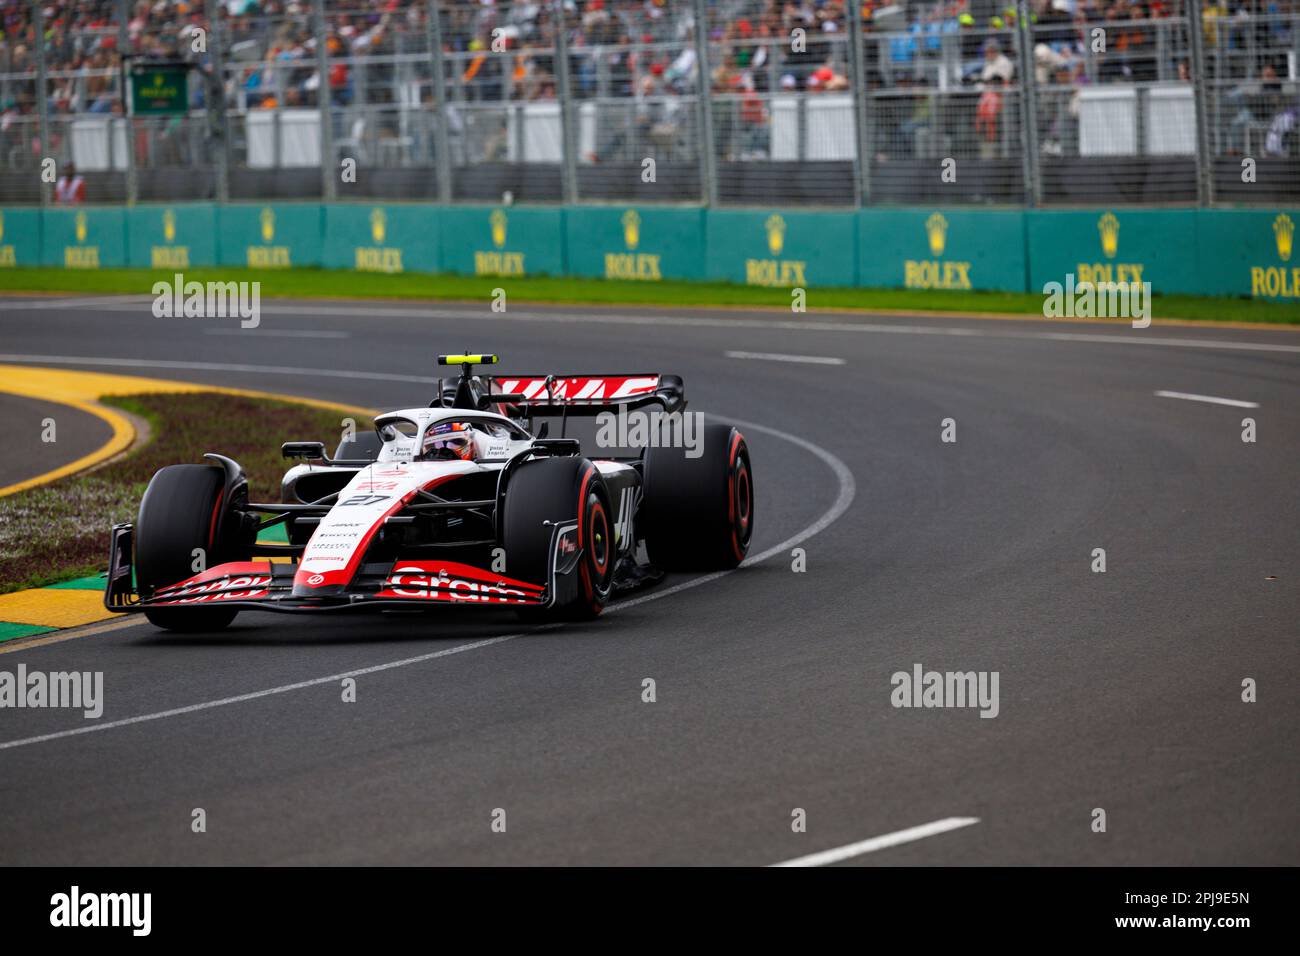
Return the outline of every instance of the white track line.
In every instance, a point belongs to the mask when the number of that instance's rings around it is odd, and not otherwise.
[[[292,330],[259,328],[255,331],[251,329],[219,327],[202,330],[206,335],[246,335],[251,334],[262,337],[336,339],[350,338],[352,333],[347,331],[313,330]]]
[[[336,683],[346,678],[365,675],[435,659],[503,642],[521,635],[507,635],[444,649],[419,656],[248,693],[124,719],[0,743],[0,750],[9,749],[94,732],[112,729],[201,711],[329,683]]]
[[[102,311],[121,311],[125,308],[133,308],[150,305],[155,299],[151,296],[138,296],[118,294],[94,297],[51,298],[29,299],[14,299],[7,296],[0,297],[0,313],[11,311],[41,310],[79,308],[97,308]]]
[[[1158,397],[1201,402],[1243,408],[1259,408],[1259,403],[1195,394],[1163,390],[1159,390],[1153,393]]]
[[[852,858],[969,826],[979,822],[979,818],[969,817],[950,817],[914,827],[771,865],[775,867],[819,867],[844,861]]]
[[[358,303],[346,306],[322,303],[308,306],[262,303],[261,314],[312,317],[335,315],[351,318],[380,317],[403,318],[424,322],[433,319],[471,319],[477,322],[492,321],[564,324],[589,324],[701,328],[738,328],[947,336],[1059,341],[1087,343],[1288,353],[1300,353],[1300,345],[1185,338],[1137,333],[1080,333],[1012,330],[990,327],[980,328],[817,320],[770,320],[697,314],[692,316],[540,312],[518,311],[494,313],[487,309],[435,307],[416,309]],[[55,303],[0,300],[0,314],[35,308],[92,308],[102,311],[138,311],[153,300],[143,297],[112,302],[66,300]],[[15,355],[0,360],[20,360]]]
[[[1126,335],[1041,332],[1015,335],[1006,332],[1005,337],[1042,339],[1047,340],[1077,342],[1123,344],[1133,345],[1271,352],[1300,353],[1300,345],[1287,345],[1251,342],[1235,342],[1223,340],[1187,339],[1168,337],[1149,337],[1143,334],[1130,337]]]
[[[0,355],[0,362],[34,362],[40,364],[69,365],[83,365],[101,367],[144,368],[302,376],[314,378],[323,377],[432,384],[436,381],[434,377],[315,368],[169,360],[151,360],[116,358],[79,358],[74,356],[26,355]]]
[[[729,358],[747,360],[759,360],[794,363],[837,365],[845,365],[845,360],[841,358],[799,355],[779,353],[763,353],[743,351],[728,351],[723,354]]]
[[[153,713],[15,740],[0,742],[0,751],[183,715],[272,696],[361,676],[421,663],[463,652],[499,644],[540,631],[556,629],[559,625],[547,625],[538,629],[495,637],[391,662]],[[746,559],[742,567],[758,563],[786,550],[822,531],[836,520],[848,509],[855,495],[855,482],[847,465],[831,452],[795,435],[762,425],[732,419],[733,423],[743,429],[765,433],[800,446],[824,461],[835,474],[839,484],[839,492],[835,501],[816,521],[786,540]],[[718,579],[734,572],[724,571],[701,576],[657,592],[610,606],[605,613],[612,613],[663,598]]]
[[[778,554],[788,551],[803,541],[816,535],[829,526],[848,510],[856,494],[856,484],[851,471],[843,461],[822,447],[797,436],[754,423],[733,419],[724,419],[744,429],[766,433],[798,445],[822,460],[835,473],[839,489],[835,502],[818,520],[784,541],[770,547],[757,555],[749,555],[741,566],[745,567],[762,562]],[[654,593],[620,602],[610,607],[609,611],[622,610],[718,579],[734,572],[730,570],[713,572]]]

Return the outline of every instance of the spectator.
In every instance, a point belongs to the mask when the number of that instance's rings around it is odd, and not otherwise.
[[[1035,81],[1039,86],[1047,85],[1050,77],[1056,74],[1069,63],[1069,58],[1063,54],[1053,51],[1051,47],[1045,43],[1038,43],[1034,49],[1035,73]]]
[[[741,159],[768,159],[770,148],[770,133],[767,109],[762,99],[755,90],[752,80],[747,79],[744,84],[739,116],[741,127]]]
[[[1009,83],[1014,75],[1014,66],[1009,58],[1001,52],[1000,45],[996,39],[990,38],[984,43],[984,64],[980,74],[981,83],[988,83],[994,81]]]
[[[918,134],[929,133],[933,127],[933,104],[929,94],[922,90],[917,95],[910,98],[911,112],[907,119],[900,123],[897,137],[900,156],[909,156],[918,154],[917,146]],[[912,83],[908,81],[903,84],[904,88],[910,87]]]
[[[1240,155],[1244,154],[1248,147],[1251,128],[1282,112],[1283,102],[1280,84],[1273,66],[1269,64],[1264,67],[1259,79],[1242,82],[1228,93],[1225,100],[1235,111],[1230,124],[1227,148],[1227,153]]]
[[[979,142],[980,159],[991,159],[996,157],[998,153],[999,123],[1003,107],[1003,98],[1001,89],[1005,81],[1000,74],[996,74],[981,95],[976,108],[975,129]]]
[[[86,191],[84,179],[77,173],[75,164],[70,162],[65,165],[63,174],[56,183],[55,193],[56,203],[60,205],[75,205],[83,203],[85,199]]]
[[[1125,78],[1138,82],[1148,82],[1154,80],[1157,74],[1154,39],[1145,20],[1147,11],[1139,4],[1134,4],[1128,11],[1129,26],[1121,32],[1117,46],[1125,54],[1123,72]]]

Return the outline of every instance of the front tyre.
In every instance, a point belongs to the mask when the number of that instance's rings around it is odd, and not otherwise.
[[[749,454],[744,437],[736,428],[721,423],[704,427],[699,455],[690,458],[685,447],[648,447],[644,459],[644,499],[636,522],[642,530],[651,562],[666,570],[689,571],[710,571],[734,569],[745,559],[752,538],[754,514],[754,488]]]
[[[238,558],[237,522],[220,522],[223,507],[230,514],[230,503],[223,501],[225,483],[222,468],[188,464],[163,467],[153,476],[142,499],[134,529],[136,587],[142,598],[150,598],[157,590],[194,576],[195,549],[202,549],[205,568]],[[222,630],[235,619],[237,608],[190,606],[151,608],[144,612],[147,619],[157,627],[183,632]],[[226,530],[218,540],[218,527],[224,523]]]
[[[522,616],[528,619],[591,620],[601,613],[612,592],[615,557],[615,543],[607,489],[596,467],[584,458],[542,458],[525,463],[509,480],[503,518],[503,544],[506,552],[507,574],[531,583],[548,585],[554,526],[577,523],[579,555],[576,572],[578,587],[571,597],[547,609],[521,608]]]

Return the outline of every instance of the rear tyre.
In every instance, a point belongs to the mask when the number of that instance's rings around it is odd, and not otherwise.
[[[207,568],[239,557],[238,523],[233,520],[220,522],[223,507],[229,512],[229,502],[223,502],[224,474],[221,468],[201,465],[175,465],[162,468],[153,476],[143,496],[134,529],[136,590],[146,599],[160,588],[173,585],[194,575],[195,549],[203,549]],[[238,613],[235,608],[193,606],[181,608],[154,608],[144,611],[146,618],[157,627],[184,632],[216,631],[229,625]],[[219,541],[218,525],[225,525]]]
[[[615,556],[613,525],[607,489],[596,467],[584,458],[542,458],[524,464],[510,477],[503,517],[503,539],[509,576],[532,583],[547,584],[555,524],[578,523],[580,556],[577,572],[579,585],[576,596],[564,604],[545,609],[520,608],[520,616],[529,621],[558,620],[591,620],[601,613],[612,591]]]
[[[650,447],[644,452],[644,500],[636,521],[647,546],[650,562],[666,570],[712,571],[736,568],[746,556],[753,532],[754,496],[752,473],[746,442],[739,431],[730,425],[714,424],[703,428],[701,455],[688,458],[686,448]]]

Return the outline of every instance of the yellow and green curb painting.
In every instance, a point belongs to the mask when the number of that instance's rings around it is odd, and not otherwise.
[[[111,427],[111,435],[104,445],[57,469],[0,488],[0,498],[95,467],[129,450],[139,437],[129,417],[100,402],[101,398],[147,393],[217,393],[300,404],[360,417],[372,415],[373,411],[341,404],[272,393],[201,384],[128,376],[4,364],[0,368],[0,391],[72,406],[107,421]],[[0,595],[0,644],[68,628],[79,627],[122,617],[103,607],[104,580],[98,576],[91,576]],[[263,542],[286,543],[284,527],[276,525],[259,536]]]
[[[124,616],[106,610],[103,603],[104,579],[98,576],[76,578],[48,586],[0,595],[0,643],[94,623]],[[262,532],[257,540],[264,543],[288,543],[284,526],[279,525]],[[276,562],[290,560],[283,557],[269,559]]]

